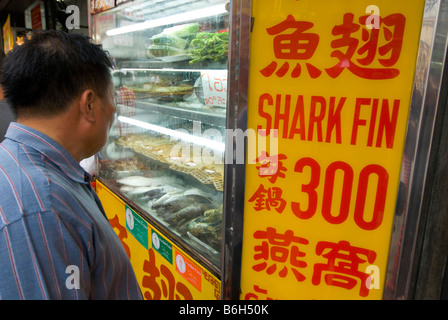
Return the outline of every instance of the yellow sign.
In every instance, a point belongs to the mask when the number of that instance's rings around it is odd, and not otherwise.
[[[9,13],[7,19],[2,29],[3,35],[3,41],[4,47],[3,49],[5,54],[6,54],[13,48],[14,44],[14,38],[11,26],[10,20],[10,16]]]
[[[250,65],[248,107],[248,130],[258,130],[259,136],[278,137],[265,150],[259,149],[255,159],[247,158],[246,178],[241,299],[381,299],[384,290],[387,264],[414,73],[418,48],[424,1],[375,1],[355,0],[338,1],[286,0],[273,1],[253,0],[252,5],[252,29],[250,43]]]
[[[221,282],[215,276],[184,252],[152,226],[101,183],[97,182],[96,186],[97,192],[109,220],[121,241],[128,255],[145,299],[150,300],[220,300]]]

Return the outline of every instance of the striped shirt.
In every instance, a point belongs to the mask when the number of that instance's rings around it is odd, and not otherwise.
[[[42,133],[17,123],[11,123],[6,134],[6,138],[0,146],[0,299],[141,299],[141,292],[130,262],[122,245],[106,218],[101,203],[90,185],[90,177],[73,157],[55,141]]]

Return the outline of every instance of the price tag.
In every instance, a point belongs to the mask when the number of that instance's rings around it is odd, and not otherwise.
[[[90,13],[93,14],[99,13],[101,12],[115,7],[115,0],[92,0],[90,4]]]
[[[227,93],[227,70],[207,70],[201,72],[202,84],[205,102],[206,106],[211,107],[217,107],[224,108],[226,107]]]

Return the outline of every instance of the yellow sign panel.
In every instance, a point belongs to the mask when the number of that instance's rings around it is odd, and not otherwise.
[[[248,129],[271,142],[265,149],[259,148],[255,156],[251,155],[249,142],[246,177],[241,299],[381,299],[384,289],[390,242],[418,47],[424,1],[376,1],[354,0],[301,1],[289,0],[273,1],[253,0],[252,5],[252,29],[250,43],[250,72],[248,104]]]
[[[14,44],[14,38],[11,26],[10,19],[10,15],[9,13],[5,23],[4,24],[2,29],[3,35],[3,39],[4,47],[3,49],[5,54],[6,54],[13,48]]]
[[[220,300],[221,282],[217,278],[150,225],[139,215],[101,183],[97,182],[96,187],[97,193],[102,203],[107,216],[111,224],[121,241],[128,255],[145,299],[150,300]]]

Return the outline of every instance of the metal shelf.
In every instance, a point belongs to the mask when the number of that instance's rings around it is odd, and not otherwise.
[[[176,117],[190,120],[194,121],[198,121],[216,126],[225,127],[226,123],[226,112],[218,112],[211,110],[196,110],[177,107],[173,106],[163,105],[145,101],[141,101],[137,100],[137,107],[141,109],[149,110]]]

